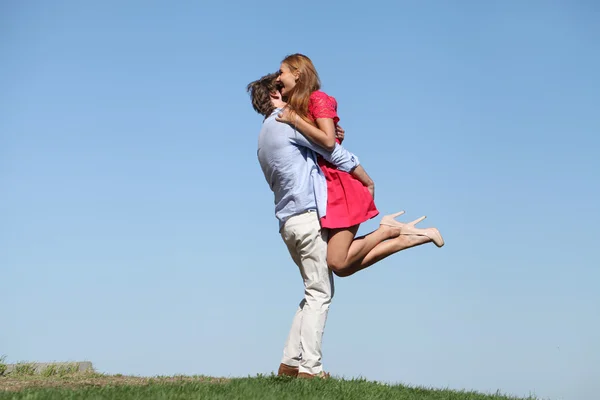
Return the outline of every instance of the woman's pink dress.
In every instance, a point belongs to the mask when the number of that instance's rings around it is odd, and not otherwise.
[[[378,215],[379,212],[374,204],[374,200],[366,186],[350,174],[339,170],[319,156],[318,163],[326,177],[328,197],[326,215],[320,219],[323,228],[347,228],[364,222]],[[337,101],[332,97],[321,91],[315,91],[310,95],[308,107],[308,117],[314,121],[318,118],[332,118],[336,126],[339,121],[337,113]],[[337,143],[341,142],[336,138]]]

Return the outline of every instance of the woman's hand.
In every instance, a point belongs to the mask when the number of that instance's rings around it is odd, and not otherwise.
[[[289,123],[295,126],[297,123],[298,115],[292,110],[288,107],[286,107],[280,112],[279,112],[276,118],[277,121],[285,123]]]

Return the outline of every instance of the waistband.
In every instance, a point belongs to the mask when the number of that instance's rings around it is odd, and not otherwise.
[[[315,209],[309,209],[299,213],[291,215],[291,216],[287,218],[285,222],[281,225],[280,230],[287,224],[290,223],[296,223],[296,221],[300,222],[305,218],[317,218],[317,210]]]

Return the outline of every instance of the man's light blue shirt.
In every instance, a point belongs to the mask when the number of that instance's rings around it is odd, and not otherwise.
[[[327,186],[325,177],[317,163],[317,153],[340,170],[346,172],[350,172],[360,164],[357,157],[336,143],[334,150],[330,152],[314,144],[288,124],[276,121],[277,114],[282,110],[277,108],[263,123],[258,140],[258,159],[266,180],[274,194],[275,215],[278,220],[280,229],[288,218],[312,209],[317,211],[319,218],[325,216],[327,201]]]

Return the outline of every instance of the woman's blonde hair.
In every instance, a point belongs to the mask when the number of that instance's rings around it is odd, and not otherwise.
[[[310,58],[302,54],[296,53],[286,57],[282,62],[288,66],[292,73],[298,74],[299,76],[295,86],[287,96],[287,104],[302,118],[307,119],[308,115],[308,105],[310,95],[315,91],[320,90],[321,84],[318,74]]]

